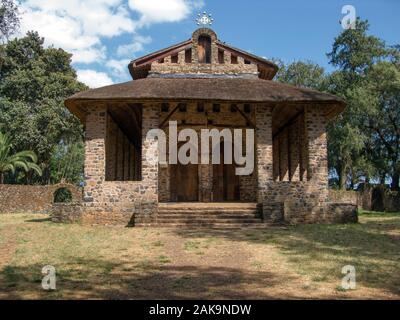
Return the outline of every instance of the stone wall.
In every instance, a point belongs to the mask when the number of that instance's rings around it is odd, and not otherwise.
[[[248,120],[243,117],[245,110],[244,105],[237,105],[242,112],[234,112],[231,104],[206,104],[187,103],[184,112],[177,111],[169,120],[178,122],[178,131],[188,128],[196,130],[218,128],[250,128],[250,122],[256,123],[256,168],[252,176],[240,177],[241,201],[256,202],[262,207],[264,221],[273,222],[304,223],[347,221],[353,222],[355,218],[356,206],[346,203],[340,203],[328,197],[328,184],[326,122],[325,116],[319,105],[306,105],[303,114],[277,136],[279,143],[278,157],[275,156],[276,150],[272,129],[272,106],[259,104],[251,106],[251,112],[247,114]],[[107,106],[103,104],[86,106],[86,148],[84,201],[79,220],[88,224],[149,225],[156,224],[158,201],[170,201],[170,166],[158,164],[158,140],[146,138],[148,131],[157,128],[178,104],[171,103],[168,110],[161,111],[161,104],[150,103],[143,106],[142,143],[142,181],[106,181],[106,155],[114,153],[107,149],[107,138],[111,138],[110,131],[114,126],[108,117]],[[200,201],[212,201],[213,171],[211,165],[199,165]],[[273,180],[276,173],[274,167],[277,157],[279,161],[279,181]],[[59,216],[63,217],[69,209],[65,207],[59,207]],[[152,161],[148,161],[146,153],[150,150],[154,151]]]
[[[54,200],[54,195],[57,190],[65,188],[71,192],[73,201],[78,202],[82,202],[82,189],[70,184],[58,184],[56,185],[49,185],[45,186],[35,185],[0,185],[0,213],[51,213]]]
[[[216,35],[211,29],[205,28],[196,31],[192,36],[193,45],[188,48],[177,53],[174,53],[175,59],[174,61],[170,55],[159,61],[151,63],[150,77],[155,75],[157,76],[169,74],[191,74],[195,75],[204,74],[231,76],[246,75],[249,77],[258,78],[258,66],[250,61],[245,61],[243,57],[239,56],[235,56],[237,59],[237,63],[232,63],[232,56],[231,52],[224,50],[218,48]],[[199,63],[198,52],[198,37],[205,34],[211,38],[211,63]],[[191,57],[190,62],[186,62],[186,49]],[[223,55],[223,63],[220,63],[219,58],[219,49]]]
[[[347,203],[356,205],[360,208],[367,211],[395,212],[400,212],[400,192],[396,192],[389,190],[383,186],[377,186],[375,187],[368,187],[363,190],[359,191],[331,190],[329,192],[329,197],[332,202]]]
[[[113,122],[108,119],[107,106],[103,104],[90,105],[86,106],[87,114],[86,112],[85,159],[85,173],[86,185],[84,189],[84,200],[81,218],[82,223],[89,224],[106,224],[129,225],[134,217],[140,220],[140,216],[143,212],[135,212],[135,202],[158,202],[158,156],[157,151],[154,155],[154,163],[147,162],[146,156],[149,149],[154,150],[158,150],[158,142],[153,139],[147,139],[147,132],[152,129],[157,128],[159,124],[159,104],[147,104],[143,109],[142,138],[142,160],[141,158],[142,177],[142,181],[106,181],[106,151],[108,127]]]
[[[330,189],[329,192],[329,199],[331,202],[344,203],[352,204],[356,205],[360,205],[360,195],[358,192],[354,191],[334,190]]]

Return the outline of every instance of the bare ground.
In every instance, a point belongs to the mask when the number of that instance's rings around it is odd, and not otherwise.
[[[98,227],[52,224],[45,215],[0,215],[0,299],[356,299],[400,299],[400,214],[370,214],[361,216],[361,223],[357,225],[273,227],[264,230],[252,229],[231,230],[147,229],[133,229],[118,227]],[[57,290],[52,292],[42,291],[41,284],[42,278],[41,269],[47,265],[55,266],[57,273]],[[346,265],[355,265],[357,273],[357,290],[344,291],[341,287],[342,267]]]

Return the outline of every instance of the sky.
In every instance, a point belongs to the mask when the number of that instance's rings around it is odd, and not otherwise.
[[[131,80],[127,66],[131,60],[188,39],[197,28],[195,21],[197,14],[205,11],[213,15],[214,21],[212,28],[221,41],[268,59],[280,59],[287,63],[299,60],[307,60],[317,63],[330,71],[332,70],[326,55],[330,50],[335,37],[343,30],[340,21],[346,15],[341,13],[344,5],[354,5],[357,16],[370,21],[370,33],[384,39],[389,45],[400,44],[400,0],[248,0],[244,1],[230,0],[21,0],[21,36],[29,30],[36,30],[44,38],[47,46],[59,47],[73,54],[72,61],[78,75],[78,79],[93,88]]]

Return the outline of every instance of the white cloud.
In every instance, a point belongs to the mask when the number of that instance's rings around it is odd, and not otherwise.
[[[77,72],[78,80],[84,83],[90,87],[91,88],[96,88],[113,84],[112,80],[106,73],[102,72],[98,72],[94,70],[87,69],[85,70],[77,70]]]
[[[130,44],[120,45],[117,49],[117,55],[121,57],[127,57],[134,58],[134,57],[136,53],[144,50],[144,45],[152,42],[152,38],[148,36],[143,36],[137,35],[133,38],[133,42]]]
[[[128,79],[129,74],[127,70],[128,58],[133,60],[138,52],[143,51],[145,46],[152,41],[151,37],[139,34],[141,28],[156,23],[164,23],[181,21],[189,16],[193,10],[198,9],[204,5],[203,0],[67,0],[21,0],[21,10],[22,15],[21,28],[21,36],[31,30],[38,31],[40,35],[45,38],[45,45],[59,47],[73,54],[72,61],[76,63],[84,64],[101,63],[109,74],[92,70],[93,66],[87,69],[78,70],[79,79],[91,87],[95,87],[112,84],[111,75],[115,80]],[[117,37],[124,34],[131,34],[133,40],[129,43],[121,43],[117,48],[116,52],[109,52],[103,40]],[[140,17],[134,18],[133,12],[137,13]],[[115,59],[110,57],[120,57]]]
[[[126,33],[134,33],[136,28],[137,24],[130,16],[128,8],[121,0],[71,0],[67,1],[61,0],[27,0],[22,3],[22,16],[21,31],[23,34],[30,30],[38,31],[40,35],[44,37],[47,45],[53,45],[64,49],[74,54],[73,62],[90,63],[95,62],[105,58],[105,48],[102,44],[101,38],[106,37],[110,38]]]
[[[105,66],[109,69],[112,75],[117,79],[122,81],[126,81],[131,80],[128,69],[128,64],[129,64],[131,60],[129,59],[115,60],[117,59],[112,59],[108,61],[107,61]]]
[[[140,21],[141,25],[148,25],[154,23],[171,22],[175,22],[180,21],[184,19],[195,9],[202,7],[204,4],[203,0],[129,0],[129,5],[131,9],[140,13],[141,17]]]

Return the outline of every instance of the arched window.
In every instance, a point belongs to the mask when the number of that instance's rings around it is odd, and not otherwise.
[[[72,194],[70,190],[66,188],[60,188],[56,190],[54,194],[54,203],[68,203],[72,202]]]
[[[206,35],[201,35],[198,39],[198,53],[199,63],[211,63],[211,37]]]

